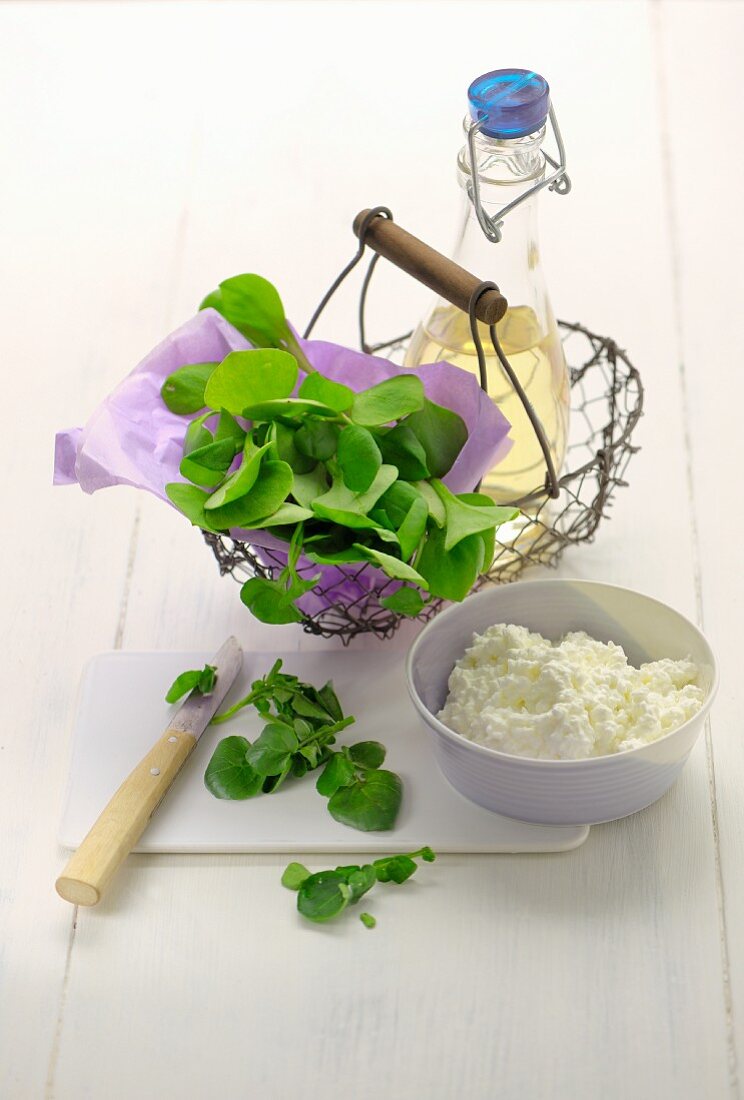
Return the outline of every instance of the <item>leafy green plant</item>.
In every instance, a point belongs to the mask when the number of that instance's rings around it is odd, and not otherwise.
[[[241,275],[225,281],[201,303],[217,310],[255,345],[251,350],[230,352],[220,363],[188,364],[167,377],[160,394],[171,412],[186,416],[198,413],[186,430],[180,472],[185,481],[166,485],[169,500],[195,525],[209,532],[267,529],[287,546],[287,565],[272,579],[254,577],[243,585],[240,598],[258,619],[272,624],[302,621],[298,602],[320,579],[307,565],[369,564],[402,585],[381,598],[381,604],[400,616],[417,616],[431,598],[462,600],[492,558],[495,529],[517,513],[478,493],[452,494],[442,482],[467,440],[467,427],[455,412],[428,400],[419,376],[403,372],[360,392],[320,375],[308,361],[286,319],[276,288],[257,275]]]
[[[175,703],[185,695],[195,689],[204,696],[212,693],[216,680],[216,667],[206,664],[202,670],[186,670],[175,678],[165,697],[167,703]]]
[[[304,918],[317,923],[323,923],[339,916],[350,906],[355,904],[378,883],[389,883],[402,884],[417,871],[416,858],[431,863],[437,858],[431,848],[424,847],[419,850],[408,854],[394,855],[375,860],[371,864],[340,866],[333,869],[312,873],[300,863],[292,862],[286,868],[281,879],[283,886],[298,892],[297,909]],[[373,928],[377,924],[375,918],[364,911],[359,918],[367,928]]]
[[[354,722],[353,716],[345,716],[330,681],[319,689],[281,671],[282,662],[278,659],[266,675],[252,683],[250,692],[232,707],[213,718],[214,723],[226,722],[247,706],[253,706],[265,721],[261,735],[252,743],[242,736],[233,735],[220,740],[205,771],[205,785],[216,798],[242,800],[274,792],[290,777],[300,778],[309,772],[323,767],[315,787],[328,801],[329,812],[338,822],[363,831],[393,829],[401,803],[403,787],[399,775],[381,768],[387,751],[381,743],[368,741],[334,750],[337,734]]]

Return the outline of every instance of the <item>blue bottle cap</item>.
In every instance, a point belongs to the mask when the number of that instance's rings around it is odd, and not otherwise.
[[[478,77],[469,87],[468,94],[470,115],[473,120],[482,122],[481,132],[489,137],[504,139],[518,138],[539,130],[544,125],[550,106],[549,85],[543,77],[532,71],[514,68],[497,70]]]

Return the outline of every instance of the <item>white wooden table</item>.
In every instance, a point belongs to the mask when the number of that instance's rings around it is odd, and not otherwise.
[[[3,718],[0,742],[0,1095],[5,1100],[188,1100],[212,1097],[436,1100],[735,1097],[744,1038],[744,746],[738,696],[742,679],[741,460],[742,368],[741,70],[744,10],[740,3],[397,3],[143,4],[0,6],[3,383]],[[210,648],[233,630],[249,648],[319,645],[291,628],[259,628],[242,609],[234,584],[220,578],[198,535],[167,509],[124,488],[94,496],[50,488],[54,429],[82,422],[102,396],[223,277],[248,269],[278,283],[298,325],[352,250],[351,221],[358,208],[386,202],[403,225],[447,250],[459,201],[453,174],[466,86],[475,74],[508,64],[530,65],[549,77],[567,145],[574,191],[567,200],[543,196],[543,246],[557,312],[615,336],[644,373],[648,405],[629,482],[594,544],[566,555],[561,574],[610,580],[649,591],[702,623],[721,657],[722,687],[711,725],[678,785],[661,803],[626,821],[595,828],[583,848],[559,856],[442,857],[404,898],[380,896],[374,934],[350,920],[328,928],[302,926],[279,880],[283,856],[132,857],[98,910],[73,912],[52,890],[65,855],[54,843],[77,683],[83,661],[103,648]],[[426,294],[392,273],[376,289],[371,313],[380,338],[405,328],[426,303]],[[355,296],[351,290],[324,322],[325,335],[353,342]]]

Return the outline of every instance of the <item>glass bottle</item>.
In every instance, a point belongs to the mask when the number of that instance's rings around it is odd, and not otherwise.
[[[470,139],[457,158],[458,181],[463,189],[463,217],[452,259],[478,278],[497,283],[509,302],[509,309],[496,328],[499,340],[543,426],[558,473],[563,462],[567,444],[570,392],[568,373],[543,274],[537,231],[537,200],[540,187],[551,182],[546,176],[546,154],[541,150],[550,109],[548,82],[533,72],[512,69],[493,72],[475,80],[469,89],[470,113],[463,125]],[[478,321],[481,339],[486,353],[488,392],[511,424],[511,451],[485,475],[480,489],[500,503],[511,503],[545,489],[546,465],[540,445],[523,406],[494,353],[487,327]],[[478,375],[478,363],[467,314],[439,297],[413,335],[404,361],[407,367],[445,359]],[[560,172],[551,185],[562,194],[571,186]],[[477,197],[486,216],[484,231],[477,210]],[[477,192],[472,183],[471,152],[477,174]],[[562,153],[560,137],[551,111],[550,115]],[[493,218],[502,211],[504,222]],[[507,213],[503,208],[518,199]],[[563,168],[550,159],[552,168]]]

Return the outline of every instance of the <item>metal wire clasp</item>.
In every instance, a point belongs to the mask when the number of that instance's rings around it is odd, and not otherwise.
[[[502,238],[503,218],[519,205],[536,193],[546,187],[560,195],[567,195],[571,188],[570,179],[566,172],[566,159],[565,148],[552,104],[549,109],[549,117],[557,147],[558,161],[542,150],[545,160],[554,170],[550,175],[538,181],[491,216],[486,213],[482,206],[478,176],[475,143],[476,134],[482,130],[485,120],[474,120],[468,128],[467,141],[471,175],[467,185],[467,193],[474,206],[479,223],[486,237],[493,243],[498,243]]]

